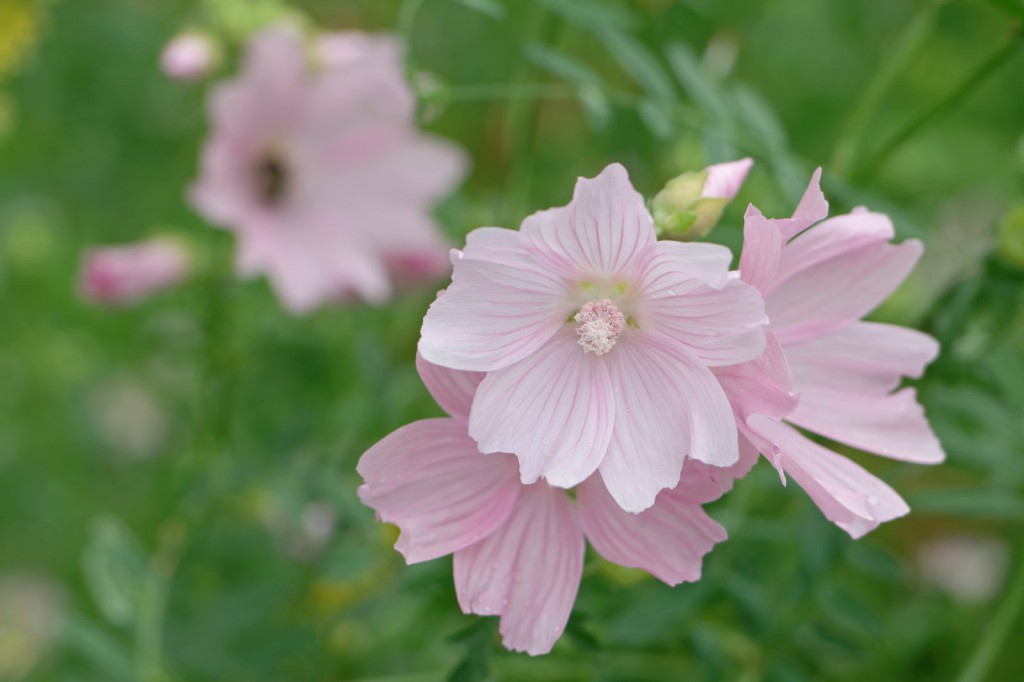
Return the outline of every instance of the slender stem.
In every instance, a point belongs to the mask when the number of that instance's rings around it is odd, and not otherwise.
[[[861,178],[869,171],[875,171],[886,162],[888,158],[921,130],[962,103],[971,93],[1010,60],[1021,46],[1023,33],[1017,29],[1010,41],[977,67],[972,73],[965,78],[945,97],[910,122],[886,141],[878,152],[865,163],[859,165],[851,175],[853,180]]]
[[[835,148],[830,166],[836,174],[844,175],[856,160],[867,125],[885,95],[892,87],[899,76],[924,44],[932,29],[938,8],[946,0],[934,0],[923,5],[916,15],[911,19],[896,39],[894,46],[868,83],[847,119]]]
[[[988,679],[992,667],[1010,635],[1016,622],[1020,619],[1024,608],[1024,553],[1018,559],[1018,569],[1012,585],[1006,594],[992,619],[978,639],[977,644],[967,663],[957,678],[957,682],[983,682]]]
[[[396,23],[398,32],[402,37],[405,44],[406,52],[406,62],[407,76],[412,76],[415,70],[415,61],[412,49],[413,45],[413,35],[416,17],[425,0],[404,0],[400,8]]]
[[[165,678],[162,661],[163,626],[171,579],[177,567],[181,549],[185,538],[185,527],[181,522],[169,521],[160,528],[158,547],[151,561],[140,599],[135,641],[135,656],[137,676],[141,682],[162,682]]]

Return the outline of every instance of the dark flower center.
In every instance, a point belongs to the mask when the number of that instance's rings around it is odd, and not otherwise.
[[[257,192],[260,199],[269,206],[276,206],[282,203],[289,188],[289,170],[283,159],[272,151],[262,158],[255,169]]]

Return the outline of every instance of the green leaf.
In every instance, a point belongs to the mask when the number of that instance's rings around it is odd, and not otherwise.
[[[503,19],[507,14],[507,8],[498,0],[454,0],[469,9],[496,19]]]
[[[82,557],[84,578],[89,591],[104,617],[113,624],[121,626],[131,625],[135,622],[140,598],[147,572],[146,554],[130,531],[117,518],[102,516],[93,520],[89,540]]]
[[[603,85],[603,79],[585,63],[572,56],[536,43],[531,43],[526,46],[524,53],[529,60],[541,68],[576,85],[598,87]]]
[[[670,78],[653,53],[641,43],[628,34],[616,29],[602,29],[597,34],[610,53],[626,73],[652,98],[666,102],[677,101],[677,95]]]
[[[646,125],[653,135],[661,139],[667,139],[673,136],[676,127],[670,113],[663,103],[650,99],[644,99],[637,105],[637,112],[642,122]]]
[[[732,119],[732,114],[718,86],[699,63],[696,57],[688,47],[680,43],[674,43],[667,48],[666,54],[669,64],[682,87],[696,104],[718,120],[724,122]]]
[[[131,682],[136,679],[134,665],[127,646],[112,636],[100,626],[83,617],[72,615],[66,619],[62,626],[61,639],[65,646],[78,652],[84,658],[92,662],[98,671],[103,673],[102,679],[119,682]]]
[[[578,26],[589,29],[594,30],[610,27],[621,29],[629,29],[636,26],[637,20],[634,14],[624,7],[597,0],[538,0],[539,4],[548,10],[559,15],[566,20]]]
[[[733,91],[734,109],[739,115],[739,120],[745,131],[770,150],[780,149],[787,146],[787,136],[782,124],[768,103],[754,90],[745,86],[738,86]]]

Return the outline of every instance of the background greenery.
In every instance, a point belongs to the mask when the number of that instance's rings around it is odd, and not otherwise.
[[[892,213],[900,237],[921,237],[929,248],[915,276],[875,317],[924,329],[941,339],[945,350],[918,388],[950,456],[946,465],[924,468],[853,455],[905,495],[914,512],[855,542],[825,520],[798,487],[783,488],[764,462],[712,511],[731,535],[706,561],[703,581],[673,589],[589,555],[581,592],[566,634],[549,657],[533,659],[501,649],[494,620],[463,616],[455,602],[449,559],[407,568],[391,547],[394,537],[355,497],[355,462],[367,446],[403,423],[439,412],[417,379],[413,358],[419,323],[435,287],[408,293],[387,308],[336,307],[299,320],[285,315],[263,282],[237,282],[229,275],[231,237],[204,225],[183,203],[204,129],[204,88],[169,81],[156,68],[159,49],[179,28],[199,22],[224,38],[230,70],[241,35],[282,11],[276,1],[0,0],[0,679],[76,681],[191,680],[616,680],[1017,680],[1024,674],[1024,314],[1024,64],[1020,1],[714,0],[306,0],[291,7],[324,28],[399,29],[408,36],[424,125],[465,145],[475,161],[471,178],[439,211],[454,242],[476,225],[516,226],[528,212],[568,201],[574,178],[621,160],[647,197],[680,171],[750,153],[758,165],[712,238],[737,246],[743,207],[753,197],[768,215],[787,215],[818,164],[835,213],[863,203]],[[191,283],[136,308],[106,312],[81,302],[73,285],[81,253],[88,245],[132,241],[163,230],[187,235],[202,259]],[[963,548],[928,568],[929,551],[952,537]],[[982,576],[974,593],[948,586],[965,574]]]

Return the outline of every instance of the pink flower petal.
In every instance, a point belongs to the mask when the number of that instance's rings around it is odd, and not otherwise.
[[[708,366],[739,364],[755,358],[764,350],[764,326],[769,322],[764,310],[764,301],[757,290],[733,276],[717,288],[704,285],[688,276],[685,269],[675,267],[679,260],[674,248],[668,250],[649,261],[644,271],[640,286],[640,302],[634,313],[641,330],[662,333],[683,344]],[[671,242],[659,242],[654,249],[659,252]]]
[[[594,179],[578,178],[571,204],[564,207],[535,213],[522,223],[521,232],[539,259],[549,268],[570,279],[590,278],[609,279],[623,276],[643,249],[655,243],[653,221],[641,196],[632,186],[625,168],[618,164],[610,164]]]
[[[706,504],[717,500],[731,490],[735,481],[746,476],[761,456],[758,450],[743,434],[741,429],[739,439],[739,460],[729,467],[717,467],[692,459],[687,459],[684,464],[679,484],[673,489],[673,495],[697,504]],[[661,500],[660,495],[654,504],[656,508]]]
[[[744,220],[744,233],[743,244],[739,267],[742,279],[763,293],[771,286],[775,278],[784,243],[782,234],[775,222],[764,217],[757,208],[751,204],[747,209]]]
[[[606,452],[611,436],[615,412],[612,386],[608,372],[608,362],[581,349],[572,330],[566,329],[556,335],[533,355],[509,367],[489,373],[478,389],[470,418],[469,433],[477,441],[482,452],[513,452],[519,457],[522,483],[532,483],[542,475],[553,485],[567,488],[579,484],[597,468]]]
[[[645,250],[644,255],[639,264],[638,278],[642,282],[641,287],[652,295],[669,295],[679,284],[686,282],[691,288],[695,284],[702,284],[715,289],[722,289],[730,279],[729,266],[732,260],[732,254],[727,247],[715,244],[663,240],[657,242],[653,247]]]
[[[787,357],[778,341],[772,333],[766,332],[766,346],[764,352],[754,360],[741,364],[715,369],[715,375],[729,399],[737,418],[742,421],[752,414],[761,413],[776,419],[783,419],[797,407],[798,398],[791,388],[790,373]]]
[[[456,369],[476,371],[493,371],[513,364],[537,351],[564,325],[573,307],[561,293],[564,285],[541,270],[512,267],[501,263],[470,259],[461,259],[455,263],[452,282],[445,295],[432,304],[423,322],[419,351],[428,361]]]
[[[738,460],[737,432],[732,412],[724,392],[708,368],[675,342],[655,333],[629,333],[621,337],[614,351],[615,357],[611,365],[612,382],[615,387],[615,426],[606,455],[600,467],[602,477],[610,493],[624,510],[635,513],[651,507],[659,490],[673,487],[678,483],[684,459],[688,457],[719,466],[730,466]]]
[[[829,205],[820,188],[821,167],[814,172],[807,188],[791,218],[787,219],[777,219],[773,221],[779,228],[783,238],[787,240],[793,237],[810,226],[824,219],[828,214]]]
[[[416,368],[423,382],[434,399],[451,417],[463,422],[468,422],[471,406],[478,387],[485,375],[483,373],[454,370],[430,363],[417,353],[416,360]]]
[[[914,239],[898,245],[881,243],[865,246],[816,264],[792,275],[771,291],[766,300],[771,329],[785,346],[822,335],[840,328],[862,317],[875,308],[901,283],[916,263],[922,252],[922,245]]]
[[[706,167],[708,175],[702,193],[702,198],[716,198],[733,199],[740,189],[746,177],[755,162],[750,158],[746,158],[735,161],[711,165]]]
[[[653,506],[637,515],[624,511],[610,495],[600,477],[594,475],[577,489],[577,501],[582,529],[596,551],[609,561],[628,567],[643,569],[669,585],[700,580],[703,557],[718,543],[726,539],[726,530],[705,513],[701,505],[672,490],[662,490]]]
[[[884,522],[903,516],[909,512],[909,508],[900,496],[887,485],[851,461],[811,441],[789,426],[759,415],[755,415],[748,421],[756,431],[773,442],[780,450],[780,463],[785,472],[804,489],[827,518],[857,539]]]
[[[512,512],[520,490],[514,458],[509,455],[482,456],[466,433],[464,423],[449,419],[427,419],[404,426],[383,439],[364,454],[356,468],[366,483],[359,488],[360,500],[376,510],[380,519],[399,526],[401,533],[396,546],[410,564],[436,558],[469,546],[490,535],[503,524]]]
[[[569,496],[563,491],[540,483],[523,489],[513,512],[505,524],[487,538],[454,554],[454,573],[457,596],[463,612],[484,615],[501,615],[500,630],[506,648],[536,655],[548,653],[566,626],[580,584],[584,554],[584,540]]]
[[[844,389],[870,393],[886,393],[897,387],[902,377],[919,378],[928,364],[938,356],[939,344],[927,334],[908,328],[872,322],[856,322],[834,333],[819,338],[787,346],[786,354],[794,373],[794,385],[821,388]]]
[[[804,428],[850,446],[890,458],[922,464],[939,463],[945,459],[944,450],[930,427],[913,389],[905,389],[891,395],[866,396],[838,390],[804,389],[798,408],[787,419]]]

